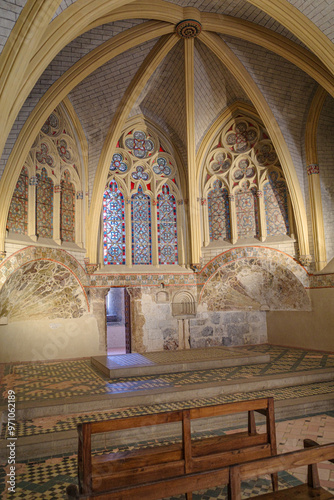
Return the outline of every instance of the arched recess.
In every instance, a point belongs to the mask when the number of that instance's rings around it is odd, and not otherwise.
[[[6,317],[8,322],[44,319],[54,319],[58,318],[65,319],[79,318],[89,312],[88,300],[84,289],[73,271],[61,263],[45,258],[41,258],[24,264],[13,272],[6,280],[0,290],[0,317]]]
[[[185,168],[175,147],[167,137],[164,131],[141,115],[137,115],[127,121],[118,140],[111,159],[103,197],[103,213],[102,221],[103,225],[103,252],[98,252],[100,256],[99,261],[100,265],[125,264],[130,267],[133,265],[130,249],[134,241],[132,230],[132,205],[133,195],[137,193],[138,187],[141,187],[143,195],[148,195],[150,200],[152,257],[152,265],[165,264],[159,251],[161,241],[160,226],[160,203],[163,190],[166,186],[172,199],[174,218],[174,237],[177,233],[177,243],[174,255],[176,262],[168,262],[172,264],[184,265],[185,259],[186,227],[183,201],[186,194],[186,185]],[[118,222],[117,229],[107,221],[115,216]],[[136,150],[136,143],[139,134],[141,139],[138,143],[143,149]],[[108,208],[110,199],[115,201],[112,209]],[[170,197],[164,198],[165,206]],[[102,207],[102,200],[99,200],[100,207]],[[168,210],[163,212],[166,217]],[[164,224],[165,232],[168,225]],[[118,262],[121,256],[123,262]]]
[[[0,287],[4,284],[11,274],[15,272],[24,265],[32,261],[47,260],[57,262],[70,271],[77,280],[81,288],[89,286],[90,282],[89,277],[79,262],[70,254],[64,250],[42,247],[30,246],[16,252],[4,260],[0,265]]]
[[[255,200],[252,218],[250,212],[246,213],[248,230],[254,229],[254,233],[246,237],[255,237],[255,229],[258,238],[264,242],[268,236],[281,235],[283,239],[287,236],[293,236],[293,219],[286,184],[278,158],[268,132],[262,124],[256,111],[251,105],[237,102],[227,108],[213,125],[205,137],[198,152],[198,165],[201,170],[200,178],[202,198],[202,222],[204,247],[213,242],[221,245],[225,241],[235,244],[243,234],[239,234],[237,211],[238,211],[238,198],[243,191],[245,196],[251,195],[249,209]],[[240,139],[245,138],[244,142],[238,143],[232,142],[236,132]],[[254,228],[250,223],[252,219]]]
[[[304,283],[308,281],[308,277],[293,260],[281,252],[257,247],[244,247],[235,252],[226,252],[210,262],[206,270],[205,280],[200,294],[199,303],[206,303],[209,310],[311,310],[311,303],[305,289]]]
[[[86,174],[81,151],[81,145],[85,147],[82,130],[71,119],[76,117],[71,108],[63,103],[54,109],[39,131],[27,156],[24,164],[28,171],[29,183],[27,197],[27,203],[28,221],[26,234],[35,242],[39,238],[46,238],[54,240],[58,244],[66,243],[83,247],[84,195]],[[23,233],[15,227],[15,224],[11,224],[15,233]],[[23,205],[13,203],[19,208]]]
[[[255,83],[239,60],[223,41],[221,38],[213,34],[201,33],[198,38],[205,43],[229,70],[237,80],[251,100],[267,130],[273,143],[284,173],[287,183],[291,199],[296,221],[296,227],[298,236],[300,257],[304,262],[309,261],[309,251],[308,232],[306,212],[303,198],[296,172],[287,144],[276,120],[269,106]],[[198,180],[200,172],[198,169]]]
[[[196,18],[202,21],[204,29],[240,37],[260,45],[281,55],[298,66],[319,82],[330,94],[334,96],[333,76],[320,61],[317,57],[280,35],[260,26],[228,16],[201,13],[196,9],[184,8],[158,0],[151,2],[140,0],[135,5],[136,18],[139,10],[141,19],[151,19],[162,20],[174,25],[183,19],[189,18],[188,11],[197,11]],[[122,19],[133,19],[134,6],[130,1],[122,0],[115,1],[87,0],[77,0],[51,23],[41,46],[32,57],[22,85],[17,94],[11,101],[15,103],[12,107],[9,121],[3,136],[3,141],[5,141],[20,108],[27,97],[36,81],[50,62],[65,45],[84,32],[102,24]],[[316,33],[320,32],[306,17],[299,13],[300,22],[309,21],[309,34],[315,29]],[[259,0],[259,4],[266,4],[265,0]],[[286,1],[287,9],[292,8]]]
[[[243,259],[259,259],[263,261],[274,262],[281,267],[289,270],[300,282],[306,289],[309,285],[309,274],[305,268],[289,255],[281,251],[267,247],[253,246],[244,246],[225,251],[220,254],[205,265],[198,275],[198,283],[201,288],[214,274],[217,269],[233,262]]]
[[[4,172],[0,181],[0,197],[2,201],[0,209],[0,251],[4,251],[5,227],[6,221],[11,199],[20,170],[20,166],[24,163],[32,144],[40,129],[55,107],[66,97],[68,93],[90,73],[117,55],[141,43],[173,31],[173,27],[162,23],[144,23],[117,36],[91,52],[72,67],[49,89],[30,115],[21,132],[9,158]]]

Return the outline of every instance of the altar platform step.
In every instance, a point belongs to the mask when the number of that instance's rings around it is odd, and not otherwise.
[[[94,367],[105,375],[110,378],[127,377],[136,377],[170,373],[194,371],[253,364],[266,363],[270,361],[270,354],[243,347],[209,347],[211,348],[196,349],[177,351],[161,351],[142,354],[135,353],[116,355],[107,355],[91,357],[91,362]]]

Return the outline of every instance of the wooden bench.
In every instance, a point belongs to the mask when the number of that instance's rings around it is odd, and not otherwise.
[[[328,460],[334,463],[334,443],[319,446],[316,442],[305,438],[304,443],[304,449],[286,453],[279,455],[232,466],[230,468],[229,491],[228,500],[241,500],[241,481],[246,481],[262,475],[276,473],[280,471],[301,466],[308,466],[307,483],[293,487],[252,497],[252,499],[271,500],[308,500],[312,499],[323,500],[333,499],[334,495],[321,487],[317,467],[317,463]]]
[[[156,414],[80,424],[78,428],[79,439],[78,458],[79,498],[86,499],[98,498],[102,500],[124,499],[158,499],[176,494],[185,493],[188,500],[192,498],[191,492],[229,483],[229,465],[277,454],[273,398],[260,399]],[[182,427],[182,442],[120,452],[91,456],[91,437],[96,434],[151,426],[179,422]],[[227,435],[199,439],[191,437],[191,422],[198,419],[241,413],[248,412],[248,430]],[[256,429],[254,411],[266,416],[266,432],[258,433]],[[272,476],[273,488],[277,490],[277,474]]]

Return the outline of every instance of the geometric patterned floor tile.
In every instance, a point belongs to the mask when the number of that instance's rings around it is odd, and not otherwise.
[[[265,353],[270,355],[270,361],[264,364],[221,368],[209,370],[197,370],[190,372],[182,372],[149,376],[109,379],[98,372],[92,367],[89,360],[72,360],[61,362],[54,362],[15,364],[9,364],[1,367],[4,373],[0,385],[0,393],[4,399],[9,389],[15,390],[17,403],[24,402],[54,400],[82,396],[115,394],[133,392],[144,390],[153,390],[167,388],[177,388],[189,385],[209,383],[239,379],[247,379],[257,376],[291,373],[297,373],[301,371],[313,371],[325,368],[334,368],[334,354],[325,353],[266,345],[246,347],[250,353],[253,347],[255,353]],[[6,404],[4,400],[0,404]]]

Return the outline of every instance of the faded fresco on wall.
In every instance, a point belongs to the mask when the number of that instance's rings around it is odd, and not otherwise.
[[[310,300],[302,284],[289,270],[283,268],[275,263],[256,259],[241,259],[220,268],[204,286],[200,299],[201,303],[206,303],[209,311],[256,310],[311,310]]]
[[[61,318],[65,319],[74,318],[79,318],[88,312],[87,300],[82,288],[72,273],[66,268],[59,263],[46,260],[39,260],[25,264],[14,272],[6,281],[0,291],[0,317],[7,317],[9,322],[48,318],[49,319]]]

